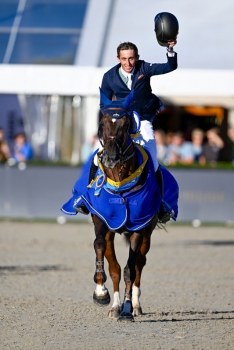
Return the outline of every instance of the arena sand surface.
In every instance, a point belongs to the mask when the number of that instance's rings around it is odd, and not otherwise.
[[[152,237],[152,245],[148,257],[147,264],[143,272],[141,301],[144,315],[135,318],[134,323],[118,322],[107,317],[108,307],[101,308],[93,304],[92,297],[95,286],[93,279],[95,258],[93,248],[94,233],[92,224],[23,223],[11,222],[0,222],[0,349],[54,349],[167,349],[234,349],[234,228],[204,227],[197,228],[168,225],[167,232],[155,230]],[[121,266],[125,267],[128,251],[122,236],[116,235],[116,250]],[[112,296],[112,285],[109,277],[106,284]],[[123,296],[124,284],[121,280],[121,291]]]

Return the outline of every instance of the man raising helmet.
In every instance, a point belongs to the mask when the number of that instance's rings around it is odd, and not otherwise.
[[[140,114],[141,124],[140,134],[133,141],[143,146],[151,155],[154,165],[157,181],[161,187],[163,195],[163,182],[161,173],[157,159],[156,145],[152,123],[157,114],[165,108],[161,100],[156,95],[152,93],[152,89],[150,83],[150,79],[152,76],[164,74],[171,72],[177,68],[177,54],[172,50],[176,44],[176,38],[172,41],[168,42],[167,53],[167,63],[149,63],[139,59],[138,49],[136,45],[130,42],[121,43],[117,48],[117,58],[119,63],[104,74],[102,82],[101,88],[105,95],[111,100],[118,100],[123,101],[130,93],[134,88],[134,100],[130,108]],[[159,215],[159,220],[164,223],[168,221],[173,214],[166,209],[162,203]],[[101,101],[100,106],[102,113],[104,112],[104,107]]]

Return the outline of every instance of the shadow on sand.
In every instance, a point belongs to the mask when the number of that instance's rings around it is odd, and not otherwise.
[[[31,275],[36,273],[52,271],[70,271],[73,269],[69,268],[68,268],[62,265],[28,265],[24,266],[0,266],[0,276],[11,275]]]
[[[177,322],[195,321],[228,320],[233,320],[234,318],[234,310],[229,310],[231,311],[196,311],[174,312],[166,312],[158,313],[154,312],[150,313],[143,313],[144,317],[145,316],[149,315],[151,317],[156,315],[157,319],[141,320],[137,320],[140,322]],[[161,318],[165,316],[169,317],[167,318]],[[191,318],[188,316],[192,316]]]

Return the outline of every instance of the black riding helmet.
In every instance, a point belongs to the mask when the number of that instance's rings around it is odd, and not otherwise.
[[[156,37],[159,44],[159,45],[164,46],[168,46],[168,41],[173,41],[176,37],[178,33],[179,29],[179,24],[177,19],[173,14],[166,12],[161,12],[156,15],[154,20]]]

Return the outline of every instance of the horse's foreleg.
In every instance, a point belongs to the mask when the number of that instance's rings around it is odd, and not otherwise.
[[[134,319],[132,315],[133,310],[132,305],[132,289],[136,276],[136,272],[135,268],[138,252],[140,248],[142,241],[142,234],[136,232],[131,235],[130,240],[129,258],[128,259],[127,264],[124,269],[125,292],[125,296],[122,311],[118,320],[122,321],[123,320],[127,320],[134,321]]]
[[[114,245],[115,232],[109,231],[106,236],[106,245],[105,258],[107,259],[109,266],[109,273],[112,280],[113,284],[114,293],[113,304],[108,314],[110,318],[115,318],[119,317],[121,306],[119,290],[119,285],[121,278],[121,269],[116,257]]]
[[[124,279],[126,287],[125,292],[125,299],[129,299],[130,301],[132,294],[132,288],[136,278],[136,271],[135,267],[139,250],[140,250],[142,243],[143,235],[140,233],[136,233],[136,232],[131,235],[130,240],[129,258],[128,259],[127,264],[124,269]]]
[[[132,292],[132,296],[133,316],[137,316],[142,314],[142,310],[139,299],[141,294],[140,285],[142,271],[144,267],[146,264],[146,255],[150,249],[151,233],[146,235],[145,235],[137,257],[135,269],[136,271],[136,276]]]
[[[106,250],[106,239],[105,239],[108,229],[104,222],[100,218],[93,214],[92,218],[94,223],[96,237],[94,241],[94,248],[96,255],[96,268],[94,276],[94,281],[96,284],[96,288],[93,295],[93,300],[97,305],[102,306],[107,306],[110,302],[110,296],[108,290],[105,286],[106,279],[107,279],[104,268],[104,257]]]

